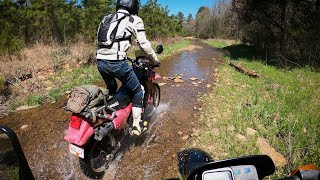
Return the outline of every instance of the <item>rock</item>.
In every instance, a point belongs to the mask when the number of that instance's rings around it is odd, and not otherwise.
[[[237,135],[236,133],[236,138],[241,141],[246,142],[247,142],[247,138],[244,136],[238,133]]]
[[[31,126],[27,125],[24,125],[20,127],[18,131],[21,135],[22,134],[26,133],[31,130]]]
[[[72,92],[69,90],[64,92],[67,94],[70,94]]]
[[[48,80],[46,81],[45,81],[43,85],[46,87],[51,87],[52,86],[52,82]]]
[[[237,129],[233,126],[228,126],[227,130],[232,132]]]
[[[51,86],[44,89],[48,90],[46,91],[49,91],[53,88]]]
[[[200,81],[196,83],[201,84],[203,83]]]
[[[193,77],[189,79],[192,81],[195,81],[199,79],[197,78]]]
[[[177,84],[176,87],[181,87],[181,85],[179,84]]]
[[[212,85],[211,84],[207,84],[206,87],[208,89],[212,87]]]
[[[246,131],[247,136],[253,136],[258,132],[256,130],[248,127]]]
[[[25,106],[21,106],[17,108],[16,107],[16,111],[21,111],[29,109],[37,108],[39,106],[33,106],[23,105]]]
[[[166,83],[158,83],[158,84],[160,87],[166,85]]]
[[[192,85],[199,85],[195,82],[193,82]]]
[[[181,139],[184,141],[188,140],[189,139],[189,135],[184,135]]]
[[[176,78],[175,80],[174,78],[174,83],[183,83],[185,82],[181,79]]]
[[[261,137],[259,137],[256,143],[257,146],[262,154],[265,154],[271,157],[271,158],[277,167],[282,167],[286,165],[287,163],[287,161],[283,155],[278,152],[269,144],[267,140]]]
[[[162,77],[163,80],[168,80],[168,77]]]
[[[182,75],[178,75],[174,78],[177,79],[182,79]]]
[[[197,107],[195,107],[192,109],[197,110]]]
[[[193,131],[191,135],[192,137],[196,137],[200,136],[200,130],[198,129],[193,129]]]
[[[202,108],[198,108],[198,111],[202,111],[203,109]]]
[[[181,132],[180,130],[178,133],[179,136],[182,136],[183,134],[182,130]]]

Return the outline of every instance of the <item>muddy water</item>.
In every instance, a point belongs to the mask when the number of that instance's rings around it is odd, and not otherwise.
[[[158,71],[162,76],[171,77],[177,74],[183,74],[184,83],[181,83],[178,88],[173,82],[162,80],[158,81],[168,83],[161,87],[161,103],[153,120],[152,127],[147,135],[133,143],[129,141],[106,173],[104,179],[160,179],[178,177],[176,153],[184,147],[191,147],[189,141],[181,138],[186,135],[190,136],[194,128],[199,126],[197,117],[194,117],[199,113],[192,108],[199,105],[196,100],[198,92],[204,92],[206,84],[211,81],[210,73],[212,69],[216,67],[218,63],[219,55],[218,51],[197,41],[193,42],[193,44],[202,48],[195,51],[184,51],[179,55],[168,59],[161,62],[162,66]],[[16,130],[23,125],[29,125],[27,132],[18,135],[32,170],[35,175],[36,179],[87,179],[80,170],[77,158],[68,153],[68,144],[63,140],[68,124],[70,114],[61,110],[64,98],[54,104],[48,104],[44,105],[40,108],[23,111],[7,117],[0,119],[0,124],[4,124]],[[196,88],[188,78],[195,77],[203,82]],[[183,133],[182,137],[178,134],[179,131]]]
[[[183,74],[184,83],[178,85],[172,82],[163,80],[159,81],[167,84],[161,87],[161,103],[158,110],[153,127],[149,135],[143,144],[132,147],[122,155],[122,159],[118,164],[115,179],[165,179],[179,177],[176,154],[183,148],[192,147],[189,141],[191,139],[183,140],[182,136],[190,136],[195,128],[196,130],[199,125],[197,116],[199,112],[193,109],[200,106],[197,101],[198,92],[204,92],[206,84],[212,82],[211,71],[218,66],[219,53],[214,49],[196,41],[192,43],[203,48],[195,51],[183,51],[180,55],[161,62],[162,66],[159,71],[162,77],[173,77],[177,74]],[[192,85],[191,77],[199,78],[194,82],[202,81],[198,88]],[[105,176],[105,179],[112,179],[112,178]],[[184,134],[181,136],[177,133],[179,132]]]

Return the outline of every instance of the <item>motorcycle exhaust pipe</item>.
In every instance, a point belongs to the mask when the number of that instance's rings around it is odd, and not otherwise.
[[[94,135],[95,133],[94,139],[98,141],[102,141],[102,139],[104,139],[108,134],[110,132],[114,129],[114,124],[112,122],[108,122],[106,123],[101,126],[100,126],[94,130]]]

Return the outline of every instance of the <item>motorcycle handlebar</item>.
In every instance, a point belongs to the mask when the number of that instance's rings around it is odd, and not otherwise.
[[[152,69],[157,68],[155,67],[160,67],[160,62],[154,63],[156,64],[151,64],[149,60],[147,59],[141,59],[133,60],[129,58],[128,59],[131,63],[136,65],[138,68],[142,66],[143,65],[144,65]]]
[[[290,177],[286,177],[279,179],[276,180],[300,180],[300,178],[296,176],[292,176]]]

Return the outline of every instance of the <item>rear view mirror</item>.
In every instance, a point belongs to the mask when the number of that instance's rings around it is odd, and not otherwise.
[[[156,52],[157,54],[161,54],[163,51],[164,50],[162,45],[158,45],[156,48]]]
[[[20,144],[16,135],[14,131],[13,131],[9,128],[5,126],[0,126],[0,177],[4,177],[4,179],[26,179],[30,180],[34,179],[33,175],[28,164]]]
[[[178,161],[179,171],[182,177],[185,179],[194,171],[197,167],[202,166],[210,162],[214,162],[213,158],[207,153],[204,151],[200,149],[194,148],[190,149],[187,149],[182,151],[178,153]]]

